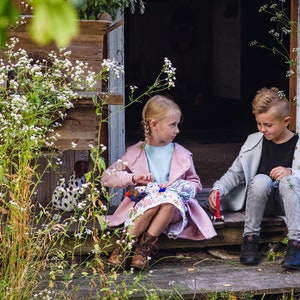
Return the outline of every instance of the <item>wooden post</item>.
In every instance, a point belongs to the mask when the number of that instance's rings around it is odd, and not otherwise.
[[[110,105],[109,108],[110,119],[108,125],[108,143],[109,165],[115,161],[123,155],[125,151],[125,112],[121,105]],[[107,50],[107,54],[110,59],[114,58],[124,66],[124,26],[119,26],[108,33],[107,38],[108,46]],[[119,78],[112,78],[109,83],[109,90],[122,95],[125,103],[125,78],[123,73]],[[110,205],[114,206],[118,206],[122,199],[124,194],[124,189],[113,189],[111,194],[117,195],[111,199]],[[124,19],[123,13],[119,12],[115,24],[120,24],[119,22]],[[112,29],[115,25],[110,25]],[[121,103],[122,106],[124,103]]]
[[[290,39],[290,59],[296,61],[297,58],[297,53],[298,52],[293,49],[297,49],[298,21],[298,0],[291,0],[290,15],[290,20],[292,21]],[[292,118],[290,124],[289,129],[296,131],[296,101],[295,101],[297,93],[297,76],[298,78],[297,69],[297,61],[296,65],[291,67],[291,70],[293,70],[295,74],[289,77],[289,94],[290,106],[291,116]]]

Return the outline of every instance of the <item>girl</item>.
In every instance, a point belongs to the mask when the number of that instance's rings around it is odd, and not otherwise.
[[[178,126],[181,119],[181,110],[175,102],[165,96],[157,95],[148,100],[142,112],[142,124],[144,128],[145,141],[141,141],[127,149],[125,155],[106,170],[102,176],[102,184],[109,187],[126,187],[134,186],[134,192],[127,192],[123,200],[112,216],[106,216],[106,220],[110,226],[117,226],[125,222],[126,233],[125,238],[126,245],[130,244],[129,236],[133,238],[136,248],[131,263],[131,268],[144,269],[149,266],[150,255],[157,250],[156,242],[162,231],[171,238],[184,238],[198,240],[208,239],[214,237],[216,233],[209,218],[194,197],[202,188],[199,178],[195,171],[191,152],[173,141],[179,132]],[[124,264],[126,257],[124,247],[118,244],[111,254],[108,260],[109,264],[118,266]]]

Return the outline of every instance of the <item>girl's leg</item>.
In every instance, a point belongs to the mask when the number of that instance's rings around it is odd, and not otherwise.
[[[153,218],[151,223],[148,228],[147,232],[153,236],[157,236],[158,237],[167,226],[171,223],[175,223],[180,221],[181,217],[179,210],[173,205],[169,203],[165,203],[167,204],[162,204],[159,209],[155,216]]]
[[[128,231],[131,236],[139,237],[142,233],[146,231],[153,218],[156,214],[160,208],[160,205],[149,209],[146,211],[136,219],[132,225],[128,228]]]
[[[181,217],[178,209],[173,205],[169,203],[165,203],[155,207],[151,208],[144,212],[144,214],[139,217],[134,223],[129,230],[129,233],[133,236],[139,237],[142,233],[146,231],[152,236],[158,237],[161,233],[170,223],[174,223],[179,221]]]
[[[135,244],[142,233],[146,231],[153,217],[157,213],[159,206],[149,209],[134,222],[134,224],[129,227],[125,228],[126,232],[121,238],[118,245],[114,249],[111,254],[108,260],[108,264],[116,266],[124,266],[126,259],[128,256],[127,246],[129,243]]]
[[[179,221],[181,217],[178,209],[173,205],[168,203],[166,204],[162,204],[157,207],[156,213],[151,219],[150,223],[148,227],[142,235],[140,239],[139,244],[136,249],[131,263],[131,267],[138,269],[144,269],[149,266],[149,262],[151,258],[151,254],[155,253],[159,250],[155,244],[157,241],[158,237],[165,228],[171,223]],[[139,229],[139,222],[143,221],[144,213],[139,220],[134,225],[135,230]]]
[[[148,257],[150,257],[151,253],[157,251],[157,246],[155,245],[157,238],[165,228],[165,227],[171,223],[178,222],[181,217],[179,211],[176,207],[171,204],[162,204],[155,207],[149,209],[142,214],[127,230],[127,234],[120,240],[124,239],[128,243],[127,238],[133,239],[138,238],[142,235],[132,260],[132,267],[141,269],[147,267],[149,263]],[[117,245],[111,254],[108,260],[109,264],[117,266],[124,265],[126,258],[128,255],[120,245]]]

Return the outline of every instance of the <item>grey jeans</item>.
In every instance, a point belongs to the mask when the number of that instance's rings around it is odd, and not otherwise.
[[[245,215],[244,236],[249,234],[260,235],[261,225],[263,216],[282,215],[286,215],[286,223],[288,231],[288,238],[300,241],[300,180],[294,176],[287,176],[278,181],[274,182],[272,180],[269,176],[262,174],[258,174],[253,178],[248,187]]]

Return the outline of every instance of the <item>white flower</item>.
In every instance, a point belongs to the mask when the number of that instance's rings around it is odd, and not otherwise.
[[[101,144],[100,145],[101,151],[106,151],[107,149],[107,147],[105,145]]]
[[[138,87],[136,86],[130,85],[130,89],[132,92],[136,90]]]
[[[77,146],[77,144],[75,142],[71,142],[71,146],[74,150]]]
[[[86,234],[91,235],[92,235],[93,231],[92,233],[92,230],[91,230],[87,228],[86,227],[85,232]]]
[[[285,95],[284,91],[280,90],[279,89],[278,94],[280,98],[285,98]]]

